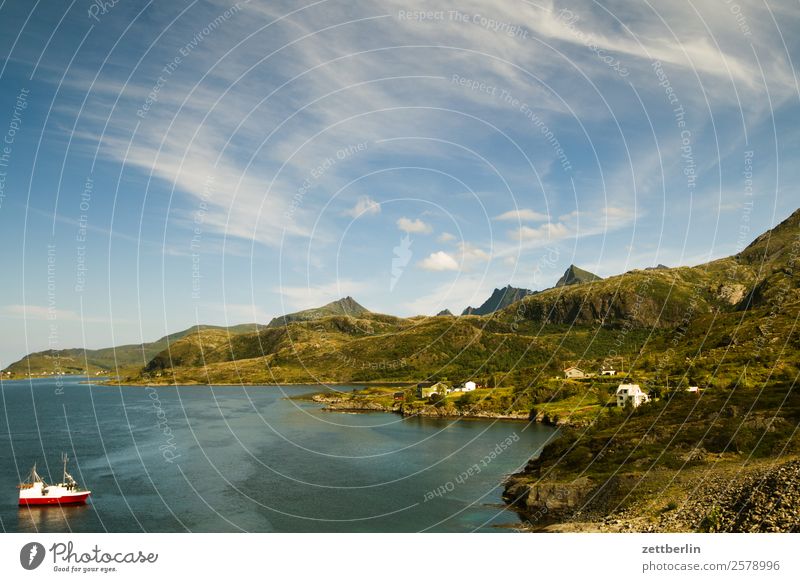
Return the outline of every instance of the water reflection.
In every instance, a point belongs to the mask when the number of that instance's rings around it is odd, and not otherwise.
[[[45,506],[37,506],[19,507],[18,514],[18,531],[69,531],[69,521],[85,515],[93,509],[90,504],[83,505]]]

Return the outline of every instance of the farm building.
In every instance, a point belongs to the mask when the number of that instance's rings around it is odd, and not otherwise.
[[[564,376],[566,379],[585,378],[587,377],[587,374],[582,370],[576,367],[569,367],[564,370]]]
[[[635,408],[644,403],[649,402],[649,395],[641,390],[640,386],[637,384],[620,384],[616,392],[617,406],[622,407],[630,403]]]
[[[448,386],[442,382],[439,382],[430,386],[418,386],[417,391],[417,396],[420,398],[428,398],[435,394],[439,394],[443,396],[447,394],[448,390]]]

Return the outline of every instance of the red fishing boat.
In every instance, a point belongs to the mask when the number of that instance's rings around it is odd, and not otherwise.
[[[49,486],[38,473],[35,464],[25,482],[19,484],[19,505],[50,505],[83,504],[90,495],[91,491],[81,488],[75,480],[67,471],[67,455],[63,453],[63,482]]]

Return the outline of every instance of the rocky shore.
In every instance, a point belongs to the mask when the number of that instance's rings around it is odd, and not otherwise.
[[[586,476],[570,481],[537,480],[525,473],[514,475],[506,483],[504,497],[519,513],[525,528],[531,531],[562,532],[800,532],[800,459],[779,464],[769,463],[746,467],[737,462],[677,472],[667,480],[668,475],[622,475],[600,482]],[[672,487],[658,487],[666,481],[671,482]]]
[[[423,404],[411,404],[401,401],[396,401],[388,405],[367,397],[361,398],[354,398],[349,395],[331,394],[314,394],[311,399],[315,402],[325,404],[325,410],[339,412],[393,412],[407,417],[412,416],[418,416],[442,418],[462,418],[534,421],[529,413],[500,413],[490,410],[481,409],[480,407],[458,408],[450,404],[439,406]]]

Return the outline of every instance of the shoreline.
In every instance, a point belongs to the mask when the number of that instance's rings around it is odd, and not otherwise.
[[[781,459],[761,459],[743,466],[741,460],[733,457],[679,471],[660,469],[646,475],[624,474],[612,479],[593,477],[540,478],[524,471],[508,477],[504,483],[503,499],[519,517],[521,530],[532,533],[753,533],[796,531],[798,506],[800,502],[800,457],[790,455]],[[634,491],[638,491],[635,503],[617,503]],[[606,487],[608,497],[599,494]]]
[[[263,387],[306,386],[314,387],[345,386],[355,387],[360,386],[380,386],[407,387],[415,384],[409,382],[396,383],[375,381],[363,382],[273,382],[268,383],[262,382],[238,382],[234,383],[218,382],[209,383],[203,382],[164,382],[160,383],[152,382],[114,381],[97,382],[98,385],[121,386],[157,387],[203,386],[259,386]]]
[[[520,421],[532,423],[537,422],[553,428],[558,428],[558,426],[541,420],[528,413],[513,413],[507,414],[490,411],[472,410],[458,411],[452,407],[442,408],[427,405],[421,406],[410,406],[402,402],[396,402],[390,406],[373,401],[355,401],[336,395],[329,395],[319,393],[303,398],[324,405],[323,410],[327,412],[352,413],[364,413],[377,412],[398,414],[406,418],[417,416],[429,418],[454,419]]]

